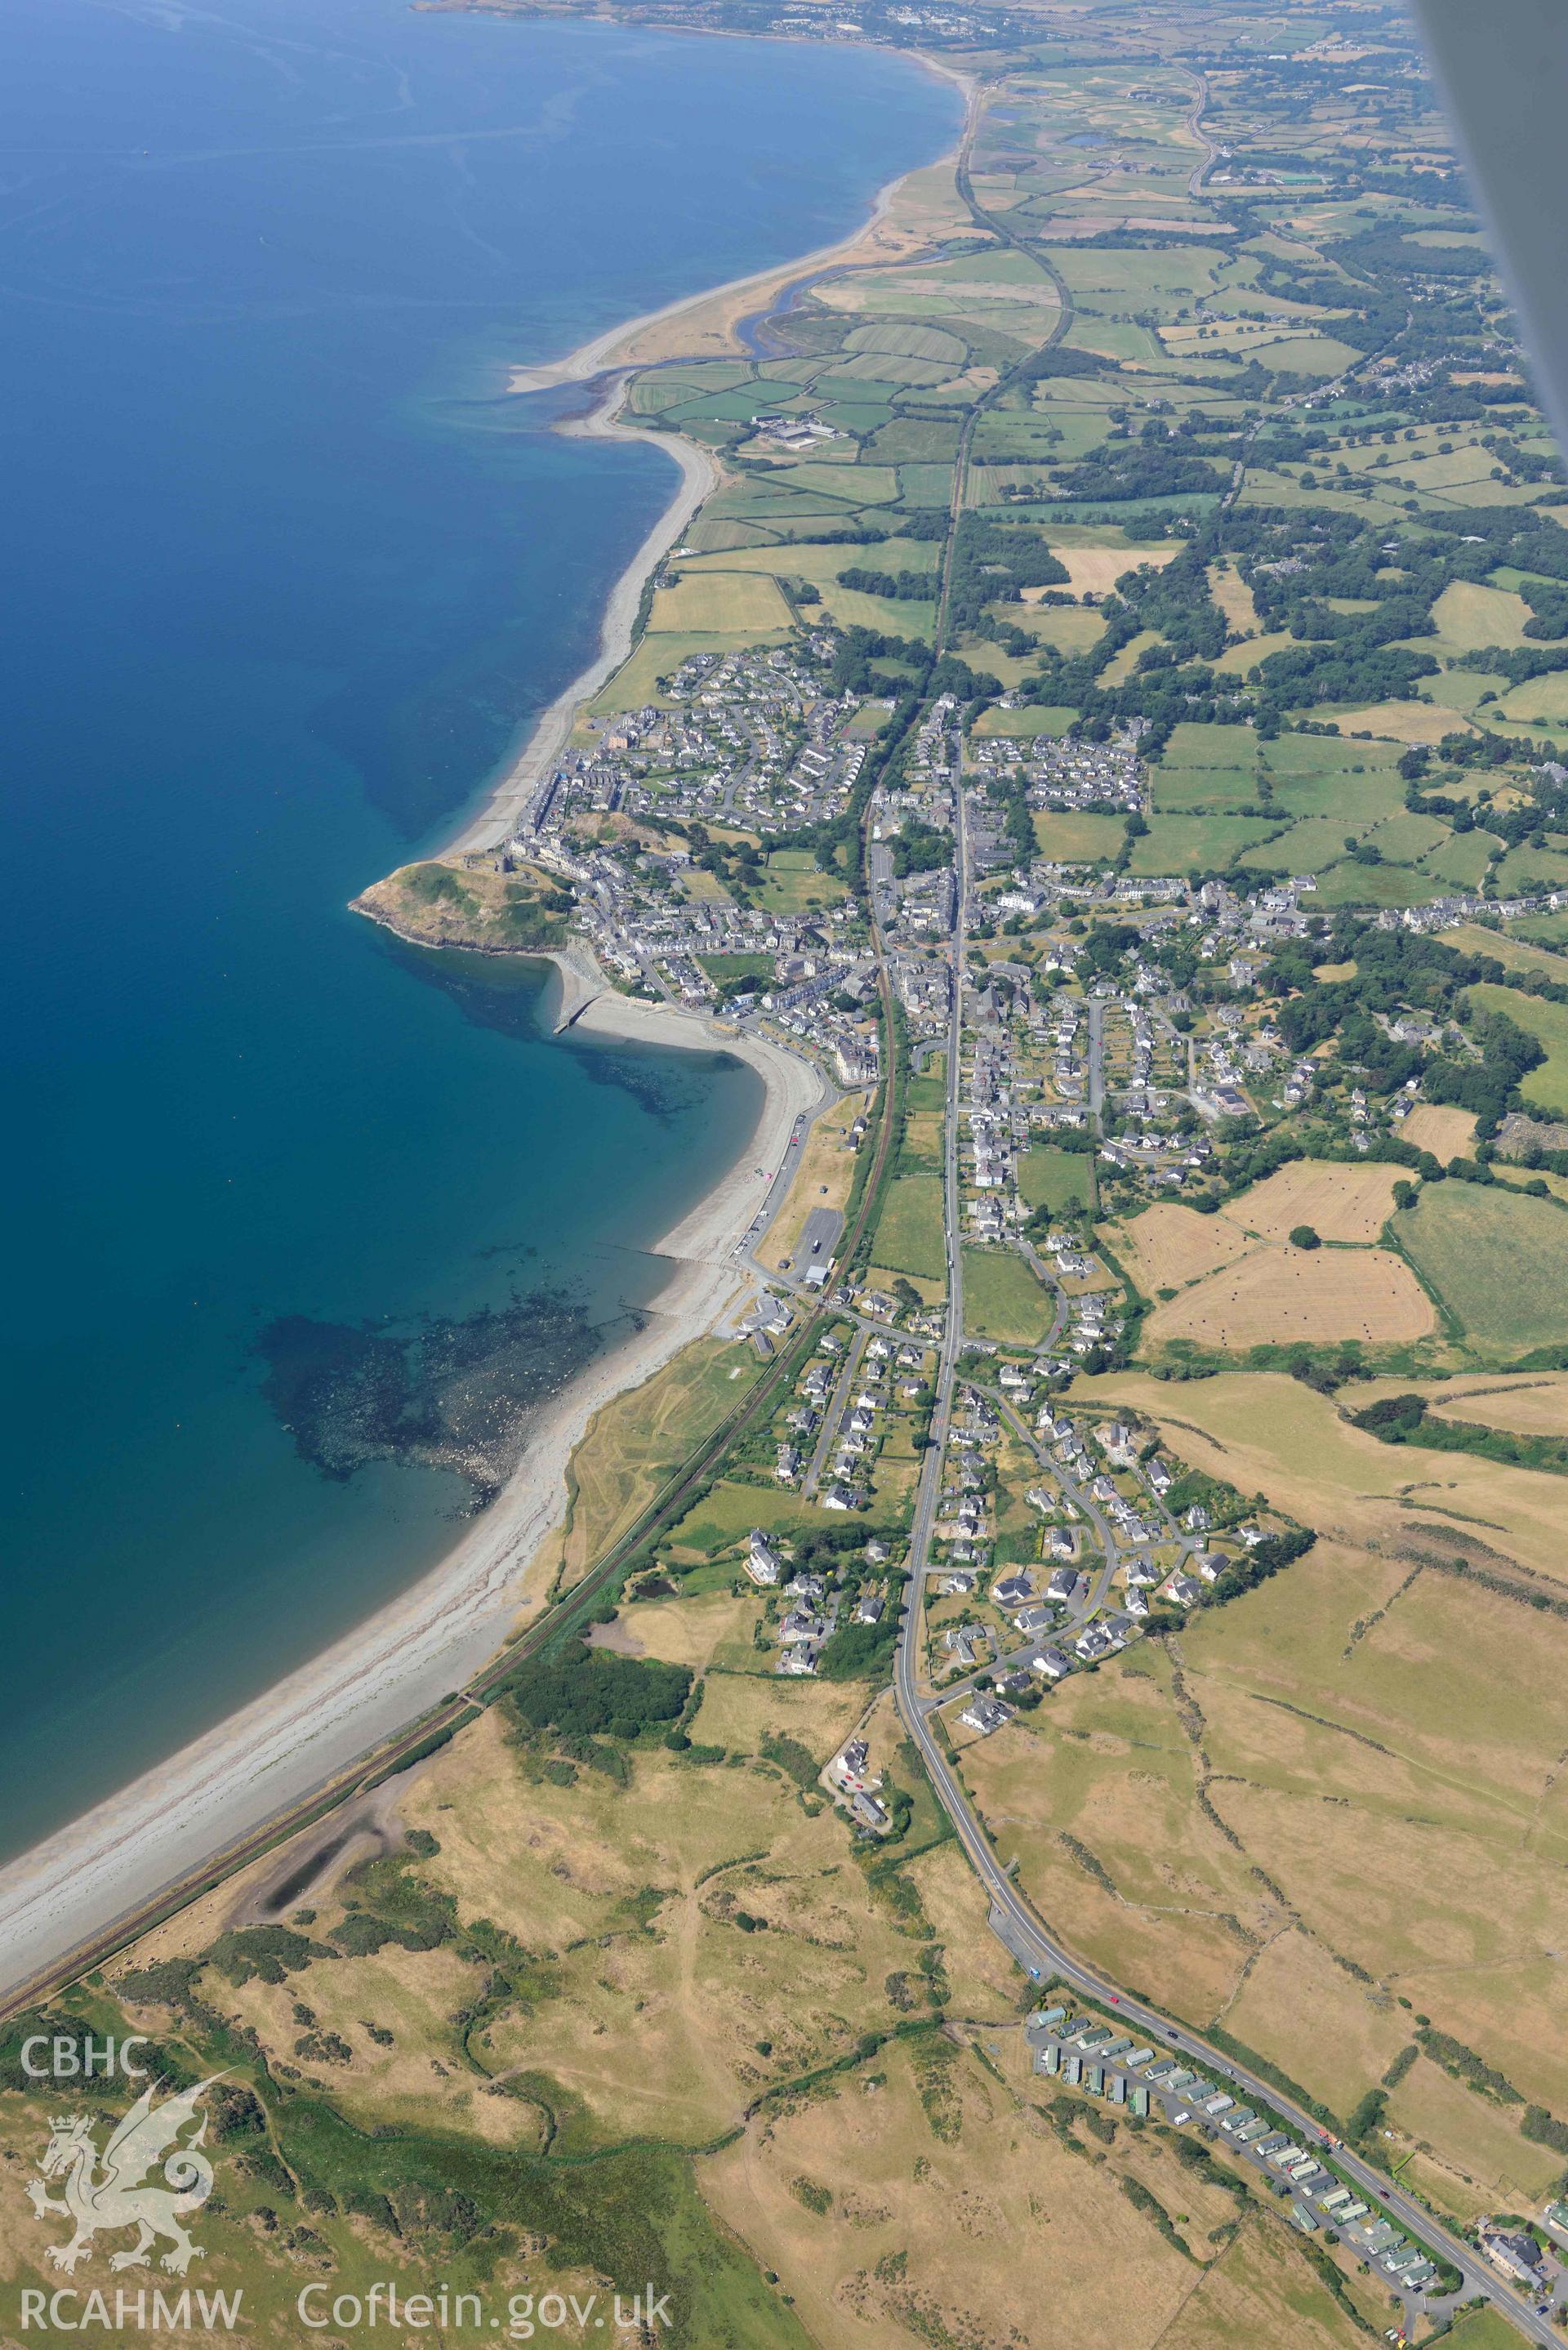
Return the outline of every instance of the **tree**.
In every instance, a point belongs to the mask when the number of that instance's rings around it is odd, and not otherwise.
[[[1306,1224],[1301,1224],[1292,1229],[1289,1235],[1290,1244],[1303,1250],[1314,1250],[1321,1246],[1320,1237],[1314,1228]]]

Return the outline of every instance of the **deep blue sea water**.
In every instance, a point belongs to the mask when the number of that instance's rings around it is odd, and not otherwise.
[[[299,1388],[321,1356],[350,1363],[372,1420],[398,1369],[469,1343],[476,1316],[548,1287],[596,1327],[652,1293],[659,1271],[642,1251],[735,1155],[758,1104],[753,1074],[725,1060],[554,1044],[537,1031],[533,976],[432,971],[344,910],[353,891],[444,829],[528,716],[590,656],[604,593],[670,493],[661,452],[551,438],[527,406],[496,403],[503,363],[551,358],[622,317],[814,247],[854,225],[877,185],[951,142],[954,95],[906,62],[859,52],[414,13],[396,0],[11,1],[0,18],[0,428],[6,458],[0,763],[5,826],[0,1024],[8,1139],[0,1158],[5,1309],[0,1597],[0,1851],[15,1851],[254,1694],[437,1559],[472,1494],[450,1470],[300,1441]]]

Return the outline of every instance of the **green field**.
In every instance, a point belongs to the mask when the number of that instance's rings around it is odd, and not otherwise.
[[[1559,1117],[1568,1113],[1568,1007],[1524,994],[1514,989],[1482,984],[1469,991],[1477,1008],[1502,1015],[1537,1039],[1549,1057],[1521,1080],[1521,1093],[1528,1105]],[[1487,951],[1495,951],[1489,941]]]
[[[1529,893],[1534,884],[1546,891],[1568,887],[1568,857],[1550,850],[1538,850],[1527,845],[1511,850],[1498,867],[1496,877],[1501,889],[1507,893]]]
[[[937,1281],[944,1280],[946,1261],[943,1225],[943,1187],[940,1175],[915,1174],[898,1177],[891,1182],[879,1217],[873,1249],[873,1262],[890,1270]]]
[[[1253,848],[1280,827],[1268,820],[1226,816],[1157,816],[1150,818],[1147,834],[1135,842],[1128,869],[1135,875],[1161,876],[1192,870],[1223,868],[1246,849]]]
[[[1161,762],[1162,769],[1243,770],[1250,775],[1255,773],[1258,763],[1257,735],[1249,728],[1183,722],[1174,728]]]
[[[1076,1206],[1093,1213],[1095,1203],[1094,1158],[1046,1147],[1035,1147],[1023,1153],[1018,1163],[1018,1186],[1023,1200],[1032,1209],[1046,1208],[1055,1211]]]
[[[1356,774],[1342,764],[1338,771],[1324,771],[1314,776],[1300,775],[1274,782],[1272,806],[1293,817],[1329,816],[1339,822],[1344,831],[1361,831],[1402,811],[1404,787],[1394,772]]]
[[[1035,704],[1010,711],[994,708],[986,710],[976,723],[975,733],[981,738],[1035,739],[1043,735],[1056,738],[1065,733],[1079,713],[1070,707]]]
[[[1419,858],[1420,868],[1449,886],[1468,889],[1478,888],[1486,872],[1494,841],[1492,836],[1478,828],[1466,833],[1450,833],[1441,846]]]
[[[1449,839],[1449,827],[1433,817],[1404,811],[1380,824],[1370,837],[1374,845],[1386,860],[1409,864],[1438,849]]]
[[[1287,870],[1293,874],[1319,874],[1344,859],[1347,829],[1345,818],[1320,816],[1303,817],[1277,835],[1246,852],[1241,862],[1272,871]]]
[[[1317,904],[1324,909],[1345,906],[1373,908],[1400,908],[1417,904],[1443,894],[1441,887],[1425,875],[1399,866],[1366,866],[1346,859],[1320,874]]]
[[[674,1552],[698,1552],[709,1557],[743,1539],[751,1527],[760,1523],[773,1532],[787,1535],[792,1530],[816,1523],[815,1505],[798,1494],[783,1492],[761,1492],[758,1487],[720,1480],[671,1530],[668,1539]]]
[[[1159,815],[1181,815],[1199,812],[1230,816],[1259,804],[1257,779],[1254,770],[1192,768],[1157,772],[1153,780],[1153,806]]]
[[[1448,2337],[1452,2350],[1521,2350],[1524,2338],[1494,2309],[1490,2307],[1473,2312],[1459,2322]]]
[[[1515,925],[1519,937],[1559,951],[1568,950],[1568,911],[1531,917]]]
[[[985,1250],[965,1247],[961,1253],[965,1329],[972,1336],[1022,1347],[1040,1345],[1050,1332],[1054,1313],[1053,1301],[1022,1258],[1010,1249]]]
[[[955,335],[937,328],[894,322],[860,326],[846,335],[845,348],[851,352],[900,355],[919,360],[940,361],[950,369],[961,366],[968,356],[968,346]]]
[[[814,858],[803,852],[775,851],[770,855],[757,894],[759,903],[771,914],[795,915],[840,901],[846,894],[846,885],[837,876],[821,871]]]
[[[1395,1214],[1389,1228],[1428,1288],[1462,1325],[1468,1345],[1478,1355],[1491,1361],[1510,1361],[1547,1345],[1560,1345],[1568,1324],[1568,1216],[1554,1201],[1532,1198],[1511,1191],[1451,1180],[1423,1188],[1415,1208]]]
[[[701,966],[719,983],[742,978],[757,982],[764,985],[772,982],[774,974],[774,958],[769,955],[741,952],[698,957]]]

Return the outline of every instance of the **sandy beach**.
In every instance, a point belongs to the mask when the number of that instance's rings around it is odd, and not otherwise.
[[[825,1090],[814,1069],[767,1040],[717,1033],[703,1016],[625,998],[609,989],[586,1002],[576,1028],[669,1046],[734,1051],[764,1076],[764,1107],[743,1154],[728,1174],[653,1249],[670,1259],[670,1277],[650,1305],[645,1328],[603,1357],[541,1412],[516,1474],[441,1565],[343,1639],[160,1766],[0,1871],[0,1993],[8,1992],[317,1789],[467,1679],[538,1601],[526,1588],[526,1569],[566,1510],[567,1462],[596,1413],[616,1396],[647,1379],[722,1315],[747,1281],[734,1255],[768,1187],[754,1167],[777,1166],[795,1118],[818,1107]],[[563,987],[583,989],[583,972],[574,969]]]
[[[680,332],[682,322],[690,322],[696,313],[720,309],[732,328],[739,319],[771,307],[786,288],[820,269],[841,262],[869,237],[887,215],[900,180],[894,179],[878,191],[867,222],[846,236],[805,255],[694,293],[606,330],[559,360],[512,370],[507,389],[519,394],[590,380],[614,369],[655,363],[669,358],[709,355],[694,350],[707,328]]]

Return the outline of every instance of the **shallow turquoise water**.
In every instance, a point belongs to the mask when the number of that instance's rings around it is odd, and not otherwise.
[[[534,1026],[532,978],[432,972],[343,910],[355,889],[444,828],[525,718],[589,657],[604,591],[670,494],[660,452],[551,439],[529,410],[497,402],[502,361],[546,359],[624,316],[841,234],[888,176],[941,151],[957,120],[953,93],[905,63],[862,53],[417,14],[383,0],[258,0],[244,8],[17,0],[0,17],[0,418],[9,452],[3,756],[7,853],[0,1020],[11,1138],[0,1167],[7,1253],[0,1707],[1,1850],[16,1850],[296,1664],[439,1556],[472,1493],[451,1471],[370,1456],[351,1469],[280,1406],[276,1332],[327,1331],[358,1362],[424,1359],[542,1286],[604,1329],[658,1284],[645,1248],[735,1155],[756,1111],[756,1078],[731,1062],[551,1043]]]

